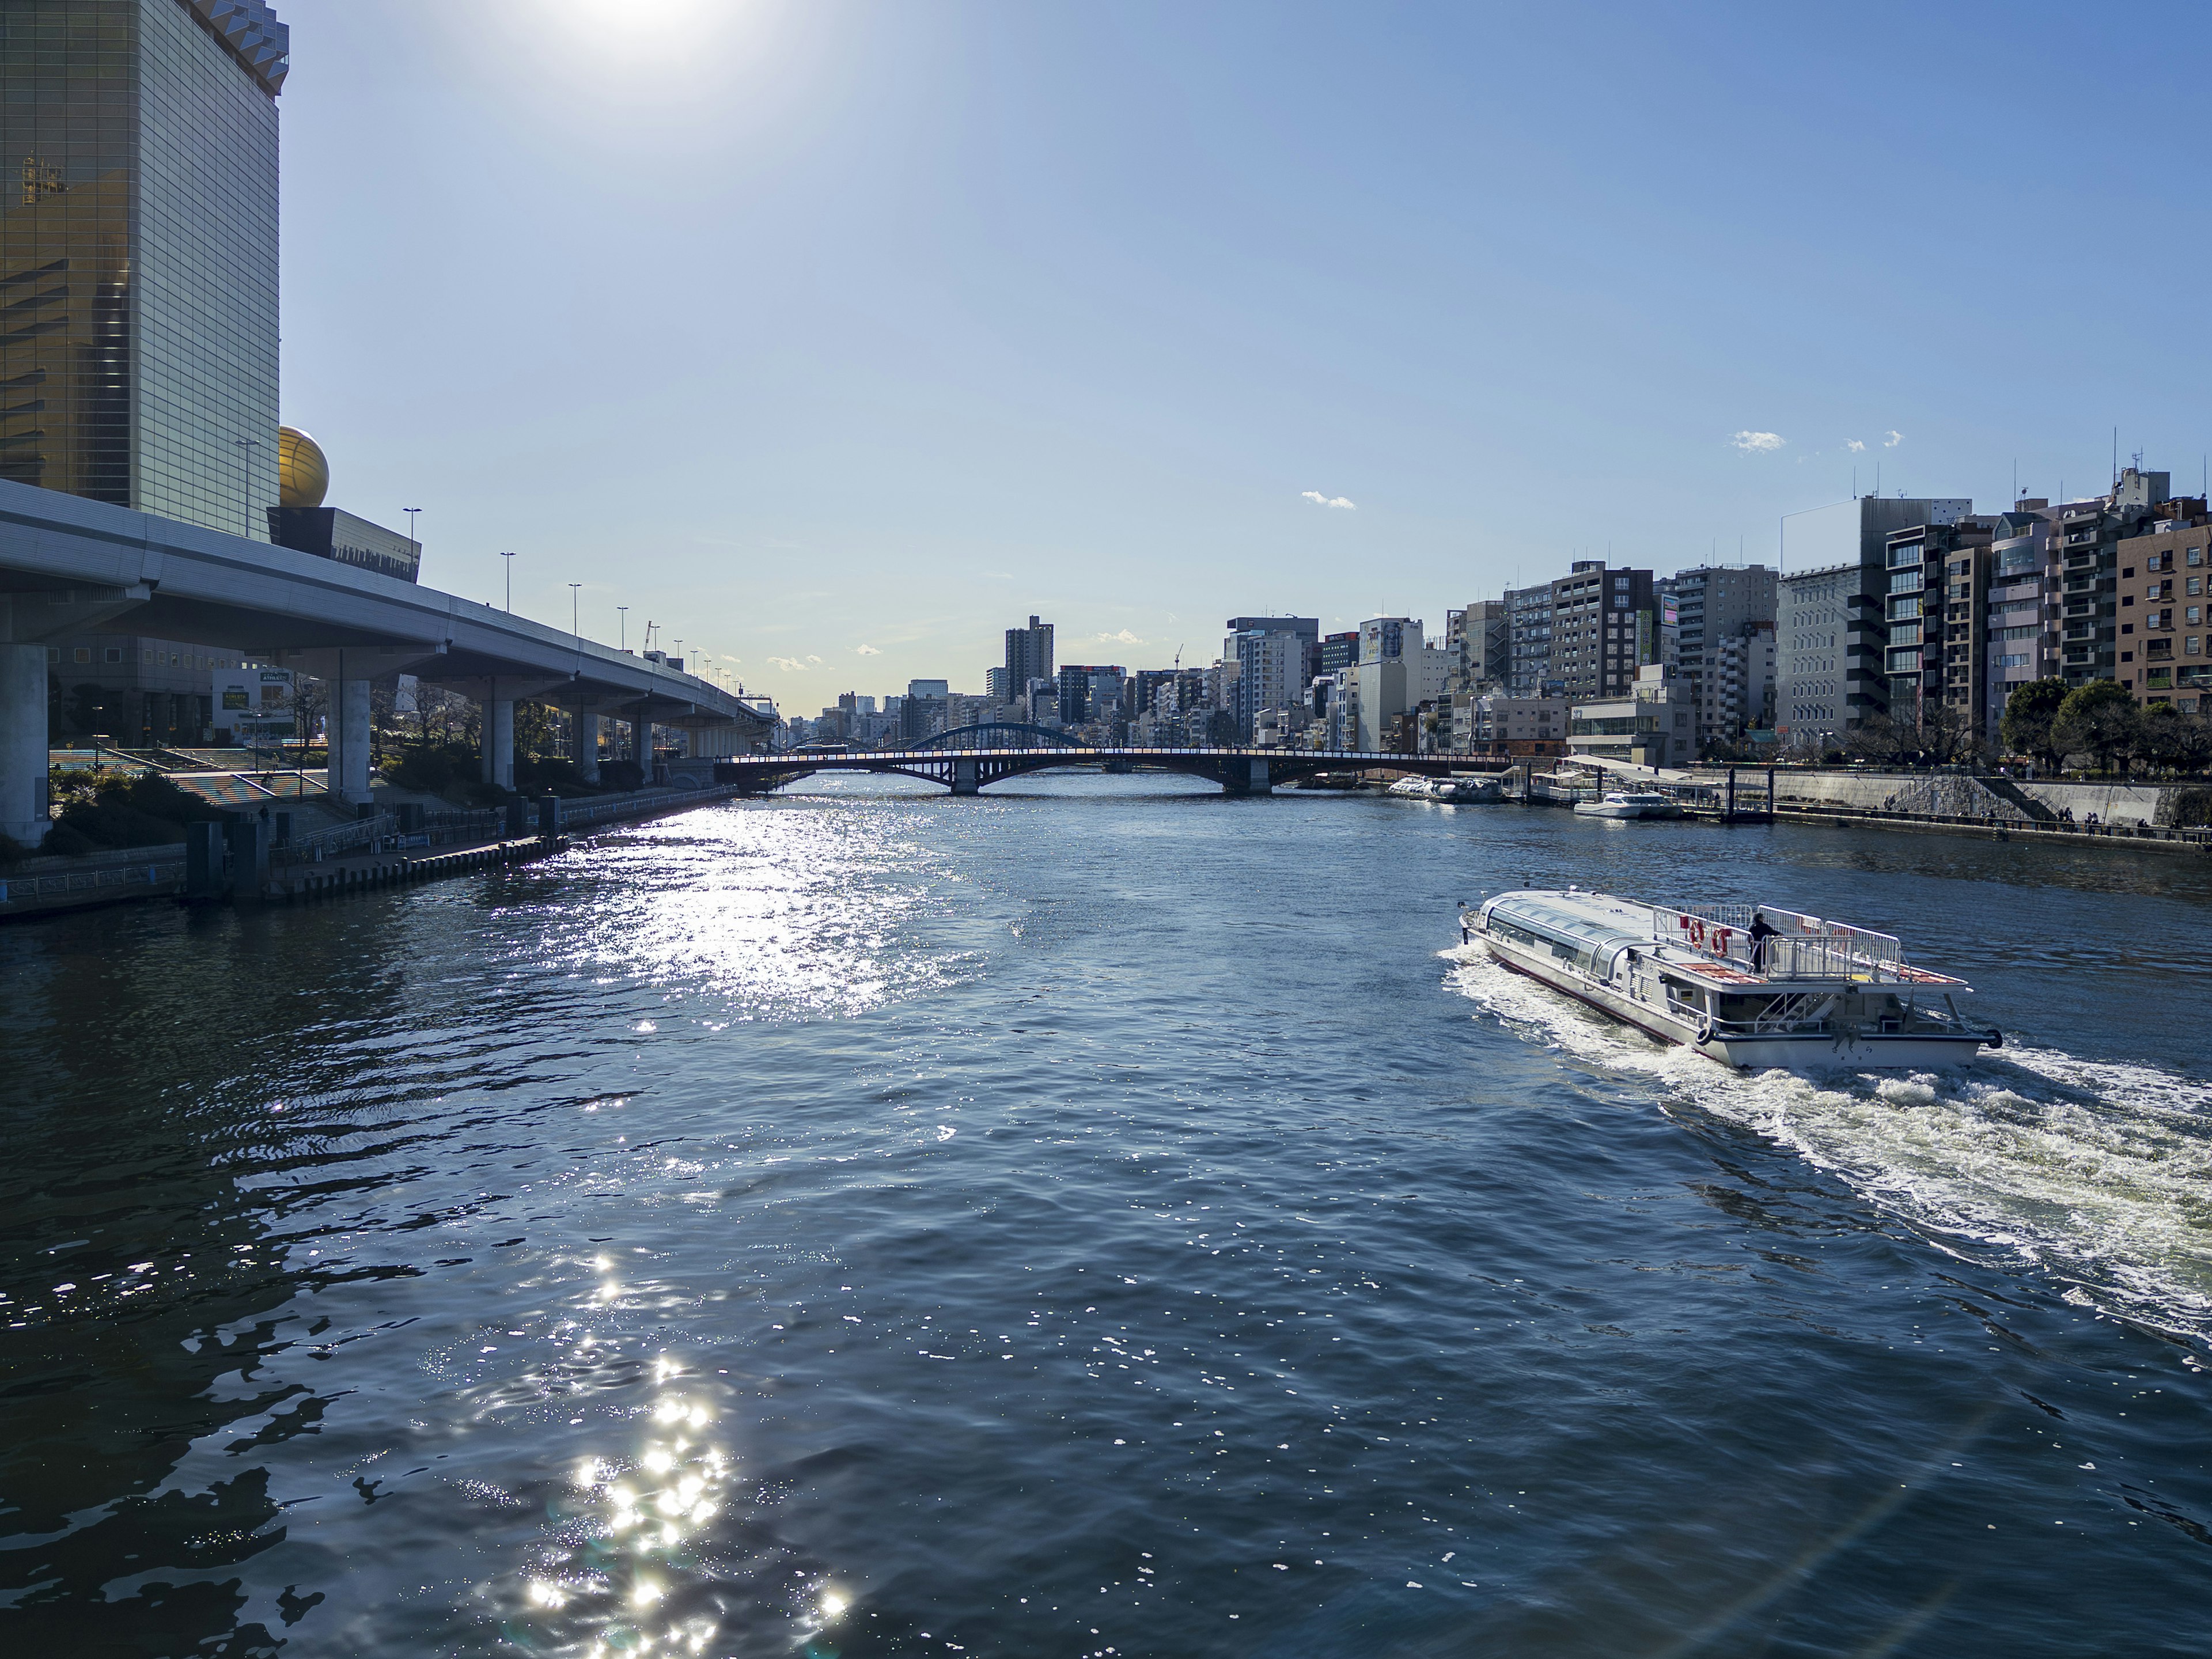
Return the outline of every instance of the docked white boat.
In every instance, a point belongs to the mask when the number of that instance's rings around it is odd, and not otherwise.
[[[1505,892],[1462,915],[1462,942],[1483,944],[1496,960],[1626,1023],[1732,1066],[1764,1068],[1824,1066],[1935,1068],[1962,1063],[2002,1042],[2001,1032],[1966,1024],[1954,1001],[1972,988],[1962,980],[1906,964],[1897,938],[1774,907],[1739,904],[1675,908],[1573,889]]]
[[[1503,786],[1496,777],[1465,775],[1440,778],[1410,776],[1396,780],[1387,791],[1393,797],[1458,804],[1498,801],[1503,799]]]
[[[1683,808],[1672,798],[1656,793],[1625,791],[1607,791],[1600,800],[1578,802],[1572,810],[1578,815],[1598,817],[1627,819],[1680,817]]]

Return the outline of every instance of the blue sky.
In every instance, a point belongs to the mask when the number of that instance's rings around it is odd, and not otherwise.
[[[2202,416],[2205,9],[2173,6],[1106,5],[755,3],[750,0],[283,0],[295,65],[285,94],[285,413],[331,452],[334,503],[393,526],[420,506],[428,582],[497,601],[512,548],[516,610],[565,626],[576,581],[586,634],[636,645],[647,618],[795,712],[930,676],[977,691],[1005,628],[1036,611],[1058,624],[1062,661],[1208,660],[1231,613],[1425,617],[1593,556],[1668,570],[1718,554],[1772,562],[1779,514],[1867,489],[2006,499],[2101,488],[2113,440],[2195,488],[2212,427]]]

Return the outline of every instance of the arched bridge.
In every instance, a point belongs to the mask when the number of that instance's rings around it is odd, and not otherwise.
[[[1468,757],[1285,750],[1275,748],[1099,746],[1080,744],[1040,727],[960,727],[903,750],[806,753],[793,752],[735,757],[715,763],[714,781],[766,793],[817,772],[900,773],[938,783],[957,795],[970,795],[1007,778],[1033,772],[1074,767],[1166,770],[1207,778],[1231,794],[1267,793],[1275,787],[1325,772],[1383,769],[1439,777],[1472,770],[1503,770],[1507,763],[1476,761]],[[1047,741],[1005,742],[1006,736],[1017,733]],[[973,740],[984,733],[986,747]]]

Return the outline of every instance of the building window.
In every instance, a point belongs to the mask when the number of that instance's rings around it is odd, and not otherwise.
[[[122,651],[120,647],[111,647],[105,649],[105,661],[111,665],[119,665],[122,660]]]
[[[73,659],[76,664],[82,665],[89,664],[91,660],[91,653],[89,647],[79,647],[73,650]]]
[[[60,648],[57,647],[48,647],[48,661],[50,665],[58,665],[60,661]]]

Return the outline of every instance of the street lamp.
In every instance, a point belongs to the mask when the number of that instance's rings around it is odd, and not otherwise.
[[[572,589],[572,633],[575,635],[580,647],[580,590],[581,584],[577,581],[568,584]]]
[[[1788,519],[1808,513],[1822,511],[1844,503],[1839,501],[1807,509],[1800,509],[1780,516],[1778,529],[1778,574],[1786,574],[1786,526]]]
[[[419,538],[417,534],[419,517],[422,508],[411,507],[402,510],[409,517],[410,550],[413,554],[415,562],[419,570],[420,555]]]
[[[619,647],[626,653],[626,613],[629,607],[625,605],[617,606],[620,624]]]
[[[516,555],[512,551],[502,551],[500,556],[506,562],[506,610],[512,615],[512,561]]]

